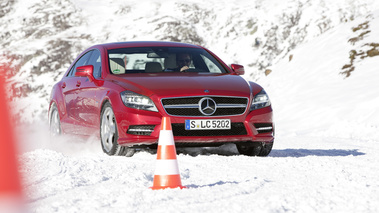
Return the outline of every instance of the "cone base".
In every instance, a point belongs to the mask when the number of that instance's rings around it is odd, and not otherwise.
[[[170,188],[180,188],[182,189],[187,187],[183,186],[182,185],[179,173],[178,175],[156,175],[154,176],[153,187],[149,187],[154,190]]]
[[[152,186],[154,187],[149,187],[150,189],[155,190],[167,189],[168,188],[173,189],[178,188],[183,189],[188,187],[182,186],[154,186],[156,187]]]

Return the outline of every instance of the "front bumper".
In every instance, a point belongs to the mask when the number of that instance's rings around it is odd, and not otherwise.
[[[158,143],[159,134],[161,125],[162,116],[170,116],[173,128],[174,141],[179,146],[213,146],[218,144],[244,142],[264,142],[268,143],[273,142],[275,130],[273,120],[273,115],[271,106],[263,108],[242,114],[244,115],[234,116],[216,117],[219,119],[230,119],[232,123],[240,125],[246,130],[237,134],[231,133],[224,134],[221,130],[204,130],[207,131],[218,131],[209,135],[205,134],[197,134],[187,135],[182,131],[205,131],[203,130],[184,130],[184,124],[186,119],[216,119],[215,117],[185,117],[171,116],[164,113],[153,112],[142,110],[133,109],[125,107],[121,107],[119,111],[115,110],[115,115],[117,123],[119,136],[118,141],[119,144],[124,146],[145,145],[153,145]],[[138,129],[142,129],[139,133]]]

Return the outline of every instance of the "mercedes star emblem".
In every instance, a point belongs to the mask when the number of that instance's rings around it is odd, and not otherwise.
[[[204,98],[202,98],[199,102],[199,108],[200,112],[204,115],[209,116],[215,113],[216,109],[217,108],[216,103],[212,98],[206,97]]]

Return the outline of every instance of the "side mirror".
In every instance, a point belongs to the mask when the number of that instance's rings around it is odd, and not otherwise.
[[[244,67],[241,65],[235,64],[231,64],[231,67],[234,72],[238,75],[244,75],[245,73]]]
[[[93,73],[93,65],[84,65],[86,66],[81,66],[76,68],[75,76],[78,77],[88,77],[90,81],[93,81],[94,80]]]

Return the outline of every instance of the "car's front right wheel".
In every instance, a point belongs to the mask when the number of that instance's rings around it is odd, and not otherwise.
[[[61,131],[60,118],[58,109],[55,103],[52,103],[51,108],[50,106],[50,111],[49,115],[50,115],[49,121],[50,131],[50,137],[53,138],[57,136],[61,135]]]
[[[117,124],[113,110],[110,103],[108,102],[106,103],[105,103],[101,111],[100,124],[100,136],[102,148],[104,152],[105,153],[109,155],[127,156],[128,157],[132,156],[135,152],[134,149],[128,147],[120,146],[117,141],[118,139],[118,133]]]

